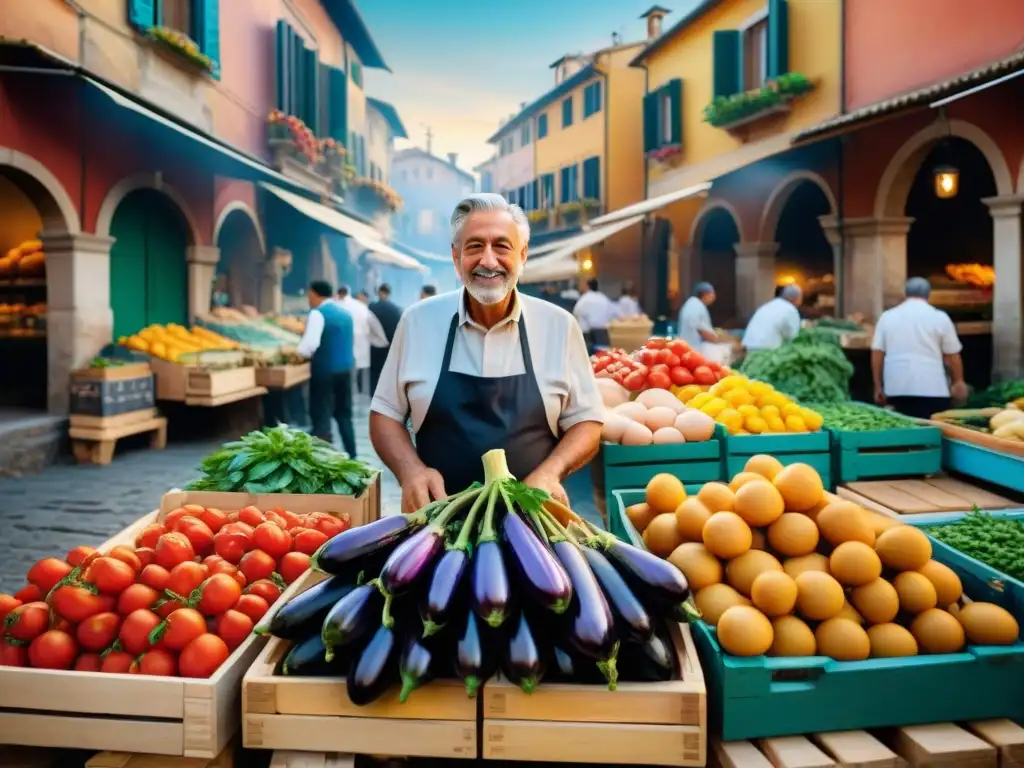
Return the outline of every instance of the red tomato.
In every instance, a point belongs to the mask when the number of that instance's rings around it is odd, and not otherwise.
[[[49,606],[43,601],[27,603],[12,610],[5,622],[5,630],[7,635],[17,641],[28,642],[34,639],[45,631],[49,624]]]
[[[133,548],[125,545],[121,545],[111,549],[107,556],[122,561],[131,567],[135,573],[141,571],[143,564]]]
[[[11,595],[5,594],[0,594],[0,628],[2,628],[4,620],[9,613],[22,604],[22,602]]]
[[[326,535],[329,539],[347,530],[350,526],[349,520],[331,515],[327,515],[317,520],[315,528]]]
[[[261,550],[256,549],[251,551],[244,556],[239,564],[239,569],[245,577],[247,582],[250,583],[263,579],[269,578],[276,570],[276,563],[273,557]]]
[[[136,578],[136,571],[132,566],[122,560],[109,556],[103,556],[93,561],[88,567],[85,573],[85,581],[95,586],[101,593],[114,595],[118,595],[134,583]]]
[[[665,348],[667,344],[666,338],[658,337],[653,337],[644,345],[649,349],[659,350]]]
[[[265,513],[266,522],[271,523],[283,530],[287,530],[287,522],[283,516],[273,510],[269,512]]]
[[[73,637],[67,633],[59,630],[49,630],[35,638],[28,647],[28,660],[32,667],[42,669],[67,670],[73,666],[78,653],[78,647]]]
[[[154,563],[144,567],[138,578],[139,583],[150,587],[158,592],[163,592],[167,587],[170,578],[170,574],[168,570],[162,566]]]
[[[676,366],[680,364],[680,357],[676,355],[669,350],[665,349],[660,351],[659,354],[660,362],[670,367]]]
[[[166,619],[170,614],[179,609],[188,607],[187,603],[180,600],[172,599],[165,599],[157,602],[156,607],[151,609],[162,619]]]
[[[244,522],[237,521],[226,524],[219,533],[225,533],[240,534],[251,540],[254,534],[255,527]]]
[[[206,570],[201,564],[188,560],[177,565],[171,570],[166,589],[175,594],[187,600],[191,594],[206,578]]]
[[[10,640],[0,640],[0,667],[6,666],[13,667],[24,667],[28,666],[27,644],[11,642]]]
[[[673,384],[677,386],[685,386],[693,383],[694,378],[691,372],[680,364],[670,369],[670,378]]]
[[[256,594],[243,594],[239,599],[235,606],[232,610],[240,612],[248,616],[254,624],[260,621],[269,609],[269,603],[262,597]]]
[[[669,389],[672,385],[672,381],[667,371],[653,370],[648,376],[647,383],[649,388],[658,389]]]
[[[99,595],[94,593],[84,586],[74,585],[64,585],[55,590],[50,600],[52,607],[58,615],[75,624],[80,623],[91,616],[112,608],[117,603],[112,597],[110,602],[105,600]]]
[[[142,583],[137,583],[132,585],[119,595],[116,610],[119,615],[126,616],[136,610],[141,609],[150,609],[159,598],[159,593],[152,587]]]
[[[692,371],[695,368],[700,364],[700,355],[697,353],[691,350],[680,356],[680,364]]]
[[[155,548],[156,554],[156,563],[170,571],[175,566],[183,562],[195,560],[195,552],[188,538],[182,533],[171,532],[161,536]]]
[[[168,532],[175,530],[174,526],[180,519],[191,514],[193,514],[183,507],[180,507],[168,513],[161,522],[166,526]]]
[[[208,578],[200,587],[201,595],[198,605],[199,612],[207,616],[216,616],[234,607],[242,593],[242,588],[236,580],[227,574],[217,574]]]
[[[114,673],[127,674],[134,660],[131,654],[124,651],[113,651],[102,656],[100,668],[100,672],[105,673]]]
[[[180,519],[175,523],[174,531],[182,534],[189,540],[195,554],[204,557],[213,552],[213,531],[197,517],[187,516]]]
[[[42,600],[46,596],[38,587],[33,584],[29,584],[14,594],[14,598],[25,604]]]
[[[659,359],[659,353],[657,350],[647,349],[643,349],[638,352],[636,357],[637,361],[646,366],[650,366],[656,364]]]
[[[622,382],[623,386],[630,391],[637,392],[642,390],[646,384],[648,378],[647,374],[638,371],[634,371],[624,378]]]
[[[184,649],[179,657],[179,674],[186,678],[209,678],[225,662],[230,655],[230,651],[226,643],[217,635],[207,633],[195,639]]]
[[[678,339],[671,341],[668,345],[668,349],[675,355],[680,358],[691,349],[685,341]]]
[[[150,635],[156,627],[160,625],[161,619],[157,614],[149,610],[141,609],[133,612],[123,619],[118,635],[118,639],[122,647],[133,658],[150,649],[155,644],[150,641]]]
[[[196,516],[198,517],[205,509],[202,505],[196,504],[187,504],[182,507],[189,515]]]
[[[291,584],[308,570],[310,566],[310,555],[302,552],[290,552],[282,558],[278,566],[280,574],[286,584]]]
[[[151,649],[134,660],[128,670],[130,674],[137,674],[157,676],[177,676],[177,659],[174,654],[162,649]]]
[[[317,530],[305,530],[294,537],[293,546],[296,551],[303,552],[307,554],[312,555],[328,540],[328,536]]]
[[[214,551],[228,563],[238,564],[250,547],[251,541],[242,534],[227,532],[223,528],[214,538]]]
[[[136,549],[134,553],[139,560],[142,568],[155,563],[155,550],[148,547],[141,547]]]
[[[160,537],[169,531],[164,523],[153,523],[146,527],[143,531],[138,534],[135,541],[135,545],[137,549],[143,547],[151,549],[155,547]]]
[[[152,636],[163,646],[173,651],[181,651],[193,640],[206,632],[206,621],[197,610],[189,608],[180,608],[171,613]]]
[[[228,513],[228,523],[238,522],[238,511],[236,510]]]
[[[73,671],[86,672],[101,672],[102,659],[99,653],[84,653],[79,656],[73,667]]]
[[[252,633],[254,626],[254,621],[245,613],[232,609],[219,616],[216,623],[216,634],[225,642],[229,649],[233,650],[243,643]]]
[[[259,525],[265,522],[265,515],[257,508],[251,505],[239,510],[238,521],[244,523],[254,528]]]
[[[267,554],[276,561],[292,550],[292,537],[288,532],[273,522],[267,522],[260,525],[254,530],[253,539],[253,545]]]
[[[228,515],[223,510],[212,508],[206,508],[199,514],[199,518],[215,535],[228,521]]]
[[[85,559],[96,552],[96,548],[85,546],[80,546],[71,550],[68,554],[66,558],[67,563],[73,567],[77,567],[83,563]]]
[[[291,528],[301,526],[301,520],[299,516],[291,511],[278,509],[279,510],[275,510],[282,518],[285,521],[286,525],[284,526],[286,530]]]
[[[253,594],[262,597],[271,606],[280,596],[282,591],[278,585],[269,579],[263,579],[252,583],[245,590],[246,594]]]
[[[117,638],[121,623],[121,616],[111,612],[107,612],[91,616],[77,626],[75,634],[79,645],[86,651],[98,653],[110,647]]]
[[[35,563],[28,572],[27,581],[37,587],[43,595],[48,594],[53,588],[59,582],[71,573],[73,569],[67,562],[58,558],[45,558]]]
[[[706,366],[698,366],[693,372],[694,378],[697,384],[706,385],[714,384],[716,380],[715,374]]]

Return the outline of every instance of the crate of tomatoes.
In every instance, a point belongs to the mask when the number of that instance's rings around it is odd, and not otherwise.
[[[215,494],[221,506],[211,506],[207,493],[172,492],[164,496],[161,506],[97,548],[81,546],[64,555],[39,560],[28,572],[26,586],[14,595],[0,595],[0,744],[159,754],[211,759],[221,752],[240,726],[240,680],[265,643],[252,629],[308,569],[310,557],[325,541],[352,526],[344,496]]]
[[[654,337],[648,340],[641,349],[631,354],[621,349],[607,349],[598,351],[591,359],[594,374],[601,378],[611,378],[632,392],[638,392],[648,389],[668,389],[694,384],[705,386],[713,385],[729,372],[717,362],[707,360],[683,340]]]

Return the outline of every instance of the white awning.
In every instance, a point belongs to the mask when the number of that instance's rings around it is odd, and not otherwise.
[[[553,280],[568,279],[578,272],[578,267],[574,257],[578,251],[592,246],[621,231],[642,221],[643,215],[637,215],[611,224],[586,231],[560,242],[556,248],[540,258],[527,260],[520,281],[526,283],[532,283]]]
[[[528,273],[524,270],[519,282],[525,284],[560,281],[573,279],[579,275],[579,265],[575,258],[570,256],[564,256],[552,261],[545,260],[543,264],[533,269]]]
[[[670,204],[699,195],[705,194],[713,185],[709,182],[704,182],[663,195],[638,202],[596,218],[589,223],[594,227],[638,215],[644,215],[660,209]]]
[[[375,242],[368,242],[355,236],[354,239],[370,251],[369,259],[379,263],[390,264],[402,268],[425,272],[429,270],[414,258],[398,251],[389,245],[381,241]]]

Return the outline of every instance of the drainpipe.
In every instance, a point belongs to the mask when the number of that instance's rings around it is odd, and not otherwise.
[[[647,236],[652,230],[652,223],[651,214],[647,213],[642,223],[639,274],[639,285],[642,290],[644,286],[644,268],[646,260],[648,240]],[[649,196],[649,164],[642,148],[643,178],[643,194],[645,201]],[[644,72],[644,80],[645,96],[649,94],[649,71],[645,63],[640,65]],[[651,306],[651,297],[644,297],[649,308]],[[658,308],[661,302],[655,302],[654,307]],[[642,126],[642,136],[646,129]]]
[[[845,234],[845,154],[847,146],[847,138],[845,134],[839,138],[838,147],[837,180],[838,187],[837,202],[837,232],[839,239],[839,248],[836,273],[834,283],[835,287],[836,317],[843,317],[845,313],[845,268],[847,252]],[[847,111],[846,21],[846,0],[840,0],[840,113],[844,115]]]

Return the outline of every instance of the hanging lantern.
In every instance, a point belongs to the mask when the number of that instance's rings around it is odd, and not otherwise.
[[[939,165],[933,171],[934,185],[936,197],[940,199],[950,199],[956,197],[959,190],[959,171],[956,167],[949,165]]]
[[[592,270],[593,266],[593,261],[589,258],[585,258],[581,264],[582,269],[584,272],[588,272]]]

